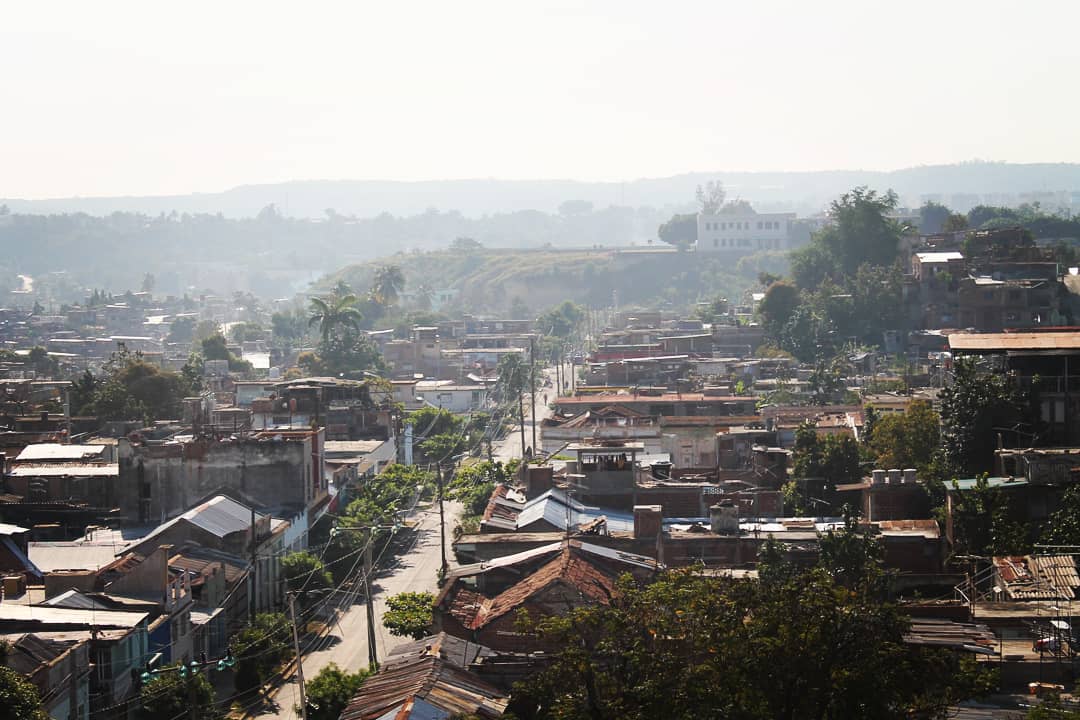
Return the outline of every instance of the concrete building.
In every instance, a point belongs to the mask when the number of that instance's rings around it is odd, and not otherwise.
[[[134,524],[160,522],[184,512],[204,498],[222,491],[240,494],[261,508],[269,508],[292,521],[299,515],[315,520],[329,499],[324,464],[324,429],[266,430],[240,438],[183,437],[163,442],[158,441],[121,439],[118,446],[119,474],[117,503],[127,521]]]
[[[699,213],[697,217],[697,251],[701,252],[730,254],[755,252],[763,250],[790,250],[790,227],[795,218],[794,213],[756,213],[752,212],[712,215]]]

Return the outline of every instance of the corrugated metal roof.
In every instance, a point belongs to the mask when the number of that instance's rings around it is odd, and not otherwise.
[[[31,461],[71,461],[89,459],[101,456],[105,449],[105,445],[67,445],[55,443],[41,443],[26,446],[15,459],[16,462]]]
[[[119,477],[118,464],[93,464],[70,462],[54,462],[52,463],[23,463],[13,466],[9,474],[13,477]]]
[[[48,625],[67,625],[109,628],[128,628],[135,627],[148,618],[148,613],[135,612],[92,610],[23,605],[7,603],[0,603],[0,623],[22,623]]]
[[[186,521],[220,538],[236,532],[251,532],[251,508],[223,495],[218,495],[161,525],[140,541],[140,545],[158,535],[179,522]],[[267,515],[256,512],[256,521],[263,519]]]
[[[1064,332],[1028,332],[1006,333],[955,333],[948,336],[950,349],[954,351],[981,352],[999,352],[1033,350],[1080,350],[1080,331],[1068,331]]]
[[[340,720],[374,720],[386,716],[402,720],[409,718],[447,717],[461,715],[477,715],[484,718],[501,717],[510,701],[507,696],[475,675],[437,657],[427,655],[419,658],[385,667],[366,679],[340,716]]]

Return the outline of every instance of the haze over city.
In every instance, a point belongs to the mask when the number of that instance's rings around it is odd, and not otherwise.
[[[0,13],[0,707],[1,720],[1080,720],[1080,181],[1078,3],[782,1],[290,2],[57,2],[16,4]]]
[[[619,2],[455,3],[190,3],[180,8],[140,2],[19,3],[7,8],[0,29],[0,60],[5,68],[5,111],[0,119],[0,198],[176,194],[219,191],[241,184],[313,179],[439,180],[460,178],[629,180],[695,171],[880,170],[981,159],[1017,162],[1080,161],[1076,94],[1070,91],[1080,56],[1073,32],[1080,19],[1080,5],[1064,2],[914,2],[890,7],[837,0],[832,2],[678,3]]]

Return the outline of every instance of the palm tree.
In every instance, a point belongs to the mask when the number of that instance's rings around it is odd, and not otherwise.
[[[402,270],[397,265],[383,265],[376,269],[373,280],[372,289],[372,297],[381,305],[388,306],[394,304],[398,299],[399,294],[405,286],[405,279]]]
[[[325,298],[315,297],[310,298],[310,315],[308,323],[309,327],[318,324],[321,337],[324,346],[328,343],[335,330],[339,327],[348,327],[358,332],[364,315],[355,307],[358,301],[357,296],[353,294],[339,295],[335,293]]]

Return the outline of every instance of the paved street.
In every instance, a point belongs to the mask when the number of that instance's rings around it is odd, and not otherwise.
[[[375,603],[377,649],[380,660],[386,657],[387,650],[408,639],[391,636],[382,625],[381,618],[387,597],[406,591],[422,591],[437,592],[436,581],[440,560],[439,516],[437,502],[419,508],[412,518],[418,523],[408,546],[399,552],[396,558],[388,559],[389,553],[379,562],[372,590]],[[341,616],[319,647],[305,654],[303,666],[306,678],[309,682],[323,668],[332,663],[352,672],[368,665],[366,610],[362,595]],[[294,710],[299,701],[298,681],[294,677],[280,688],[274,697],[274,706],[267,708],[255,717],[298,718]],[[550,402],[554,397],[554,369],[544,371],[544,376],[552,379],[552,387],[538,390],[536,418],[531,417],[528,399],[526,403],[526,444],[531,445],[532,424],[549,416],[550,412],[542,397],[546,393]],[[514,426],[503,440],[493,443],[493,455],[503,461],[521,456],[519,427]],[[449,550],[454,524],[461,511],[459,504],[447,502],[446,506],[447,552],[449,561],[453,566],[453,556]],[[541,430],[537,425],[538,444]]]
[[[408,639],[391,636],[382,625],[381,618],[387,597],[406,591],[423,591],[436,592],[436,579],[440,561],[439,515],[437,502],[427,507],[421,507],[412,518],[418,523],[411,539],[411,549],[405,549],[396,558],[387,560],[388,553],[378,565],[372,589],[375,603],[377,649],[380,660],[385,657],[388,649]],[[368,665],[366,609],[362,595],[340,617],[320,647],[304,655],[304,673],[309,682],[323,668],[332,662],[352,672]],[[279,690],[274,699],[277,707],[268,708],[256,717],[297,718],[293,709],[299,702],[298,683],[294,677]],[[449,550],[454,522],[462,509],[458,504],[447,502],[446,509],[448,556],[452,559]]]
[[[543,398],[546,394],[549,404],[556,397],[555,380],[555,372],[553,368],[542,370],[543,378],[551,381],[551,388],[543,387],[543,381],[536,395],[536,418],[531,416],[531,400],[527,394],[525,402],[525,443],[527,447],[532,446],[532,432],[533,422],[538,423],[551,415],[551,410]],[[513,458],[521,457],[521,439],[519,426],[515,424],[501,441],[494,442],[492,448],[495,459],[506,461]],[[537,423],[536,429],[537,446],[542,448],[541,430]]]

